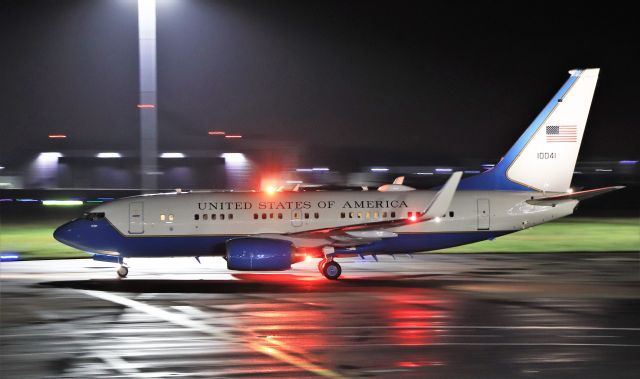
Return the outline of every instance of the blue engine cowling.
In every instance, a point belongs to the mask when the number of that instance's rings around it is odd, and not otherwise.
[[[226,243],[226,257],[228,269],[233,270],[245,271],[274,270],[286,270],[291,268],[291,264],[294,263],[294,250],[291,242],[281,240],[257,238],[239,238],[231,240]]]

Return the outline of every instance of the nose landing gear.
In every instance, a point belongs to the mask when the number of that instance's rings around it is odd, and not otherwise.
[[[128,274],[128,269],[126,266],[122,265],[118,268],[117,273],[118,277],[121,278],[126,278],[126,277]]]

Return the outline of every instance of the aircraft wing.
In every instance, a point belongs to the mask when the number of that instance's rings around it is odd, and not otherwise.
[[[580,201],[619,189],[626,188],[623,186],[613,186],[611,187],[607,187],[576,192],[570,193],[566,193],[544,197],[534,199],[526,200],[527,203],[532,205],[553,206],[563,201],[572,200],[578,200]]]
[[[461,178],[463,172],[454,172],[445,184],[423,211],[415,217],[389,220],[367,222],[299,232],[288,234],[299,237],[318,238],[331,238],[335,240],[337,245],[348,245],[368,243],[383,238],[391,238],[398,235],[385,229],[428,221],[445,214],[449,207]]]

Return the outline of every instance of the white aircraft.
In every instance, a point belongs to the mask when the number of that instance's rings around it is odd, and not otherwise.
[[[223,256],[230,270],[286,270],[309,254],[322,258],[317,268],[327,279],[337,279],[342,273],[336,257],[388,254],[408,254],[456,246],[491,239],[570,215],[581,200],[620,188],[612,187],[572,192],[570,185],[600,69],[570,70],[570,77],[499,163],[489,171],[461,180],[462,172],[455,172],[439,190],[416,190],[403,184],[402,177],[376,191],[254,192],[177,192],[128,197],[100,205],[82,217],[61,226],[53,234],[62,243],[94,254],[94,259],[120,264],[117,274],[125,278],[129,271],[123,259],[134,257]]]

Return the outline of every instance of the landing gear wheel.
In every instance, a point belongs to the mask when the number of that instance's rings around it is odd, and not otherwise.
[[[337,262],[333,261],[328,261],[323,265],[322,272],[323,274],[327,279],[334,280],[338,279],[341,274],[341,267]]]
[[[319,273],[323,273],[323,267],[327,260],[326,258],[322,258],[318,263],[318,270],[321,272]]]
[[[128,268],[125,266],[120,266],[120,267],[117,271],[117,275],[121,278],[125,278],[128,274]]]

